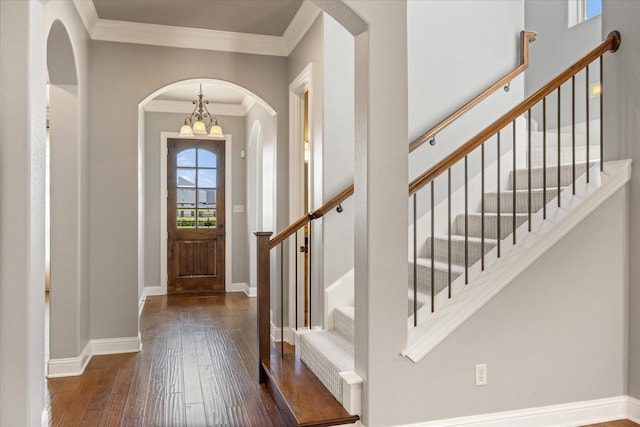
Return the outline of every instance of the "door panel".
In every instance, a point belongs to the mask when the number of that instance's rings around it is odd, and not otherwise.
[[[168,217],[167,221],[168,233],[168,292],[216,292],[225,290],[224,256],[225,252],[224,213],[224,167],[225,145],[223,141],[184,139],[168,139],[167,177],[168,181]]]

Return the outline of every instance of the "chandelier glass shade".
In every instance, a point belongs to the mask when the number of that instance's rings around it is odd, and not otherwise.
[[[198,135],[208,135],[213,138],[220,139],[224,139],[221,126],[219,126],[217,120],[208,110],[206,106],[210,101],[205,100],[202,91],[202,85],[200,85],[200,91],[197,100],[192,101],[195,106],[193,111],[190,116],[186,117],[184,123],[180,129],[180,136],[187,137]]]

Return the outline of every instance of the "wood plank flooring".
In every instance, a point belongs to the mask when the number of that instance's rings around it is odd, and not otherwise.
[[[616,420],[618,421],[613,421],[585,426],[582,427],[636,427],[640,426],[640,424],[638,424],[632,421],[628,420]]]
[[[93,357],[82,376],[46,380],[45,386],[46,412],[50,426],[286,426],[267,388],[257,383],[256,320],[255,299],[239,294],[179,295],[149,297],[141,317],[141,329],[143,348],[140,353]]]
[[[281,412],[290,425],[309,426],[328,426],[354,423],[360,419],[358,415],[350,415],[306,365],[296,355],[294,346],[284,344],[284,355],[282,355],[280,344],[276,346],[272,341],[270,360],[262,363],[264,371],[268,377],[267,385],[273,397]]]
[[[257,383],[256,299],[239,294],[179,295],[149,297],[140,320],[143,348],[140,353],[94,356],[82,376],[45,380],[46,417],[50,426],[243,426],[283,426],[290,425],[281,415],[271,395],[265,386]],[[273,377],[285,382],[294,372],[303,375],[304,367],[294,356],[292,347],[286,346],[284,362],[280,359],[275,348],[268,369]],[[302,406],[309,404],[317,408],[321,406],[318,400],[333,397],[310,391],[303,386],[297,398]],[[640,427],[628,420],[620,420],[584,427]],[[312,419],[299,420],[313,425]]]

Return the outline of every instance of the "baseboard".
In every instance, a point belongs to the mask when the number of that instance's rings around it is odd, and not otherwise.
[[[53,378],[73,376],[77,376],[82,375],[87,365],[91,358],[91,342],[88,342],[83,349],[78,357],[54,359],[49,359],[47,366],[47,378]]]
[[[628,397],[627,408],[627,418],[636,423],[640,423],[640,400],[636,399],[632,397]]]
[[[510,427],[517,426],[536,427],[573,426],[590,424],[628,418],[629,400],[627,396],[616,397],[587,401],[541,407],[472,416],[433,421],[406,425],[406,427],[458,427],[462,426],[469,427]]]
[[[276,327],[272,321],[270,325],[271,339],[275,342],[281,342],[284,332],[284,341],[289,344],[294,345],[295,341],[295,336],[294,332],[291,328],[287,327],[284,328]]]
[[[230,292],[243,292],[249,297],[256,297],[257,295],[257,289],[255,288],[250,288],[248,284],[246,283],[241,282],[239,283],[232,283],[230,287],[225,291]]]
[[[56,378],[82,375],[88,363],[94,355],[102,355],[126,353],[138,352],[142,349],[141,336],[129,337],[91,340],[84,348],[78,357],[55,359],[49,359],[47,367],[47,378]]]
[[[139,303],[139,316],[140,316],[144,307],[145,302],[149,296],[166,295],[167,293],[166,288],[159,286],[145,286],[141,297]]]
[[[141,338],[139,334],[137,337],[112,338],[106,339],[99,339],[91,340],[91,345],[92,355],[103,355],[139,352],[142,347]]]

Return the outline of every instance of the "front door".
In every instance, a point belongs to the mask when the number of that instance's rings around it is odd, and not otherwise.
[[[225,141],[186,139],[168,139],[167,177],[168,181],[167,211],[168,243],[168,281],[167,286],[168,292],[216,292],[225,290],[225,232],[224,228],[225,148]]]

